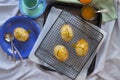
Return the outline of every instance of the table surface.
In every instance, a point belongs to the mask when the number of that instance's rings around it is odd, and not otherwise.
[[[118,19],[103,23],[102,24],[101,28],[107,33],[107,37],[98,53],[101,53],[97,56],[100,56],[96,62],[100,62],[98,63],[100,64],[96,65],[96,71],[93,72],[96,73],[100,68],[99,69],[100,65],[102,68],[101,69],[102,71],[98,73],[88,77],[87,80],[120,80],[119,74],[120,72],[120,53],[119,47],[120,49],[119,39],[120,41],[120,15],[119,17],[118,15]],[[69,78],[63,75],[59,74],[58,73],[44,70],[37,64],[28,59],[22,60],[24,61],[18,61],[14,62],[11,57],[10,57],[3,51],[1,47],[0,48],[0,80],[70,80]],[[120,4],[119,0],[114,0],[116,8],[116,10],[118,14],[119,16],[120,11]],[[40,23],[38,24],[41,26],[43,26],[43,22],[44,20],[42,15],[41,17],[35,20]],[[18,11],[18,15],[22,15],[19,13]],[[101,66],[101,64],[102,64],[104,65]],[[10,0],[13,1],[15,0]],[[51,0],[47,0],[49,1]],[[1,7],[1,3],[0,5]],[[1,11],[0,13],[1,15]]]

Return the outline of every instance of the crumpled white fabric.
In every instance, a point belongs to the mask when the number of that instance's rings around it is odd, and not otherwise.
[[[120,73],[119,75],[120,71],[120,42],[119,44],[120,36],[120,1],[118,0],[114,0],[114,2],[115,4],[118,17],[117,19],[109,22],[107,22],[103,24],[102,25],[102,29],[107,32],[107,36],[106,40],[104,44],[105,46],[102,48],[101,46],[101,50],[99,52],[100,55],[102,52],[102,56],[100,57],[104,56],[105,58],[99,58],[99,65],[96,66],[97,70],[99,69],[99,66],[103,66],[103,68],[101,68],[100,72],[99,72],[96,74],[93,73],[93,74],[89,76],[87,80],[120,80]],[[106,50],[103,50],[104,49]]]
[[[12,17],[17,14],[18,10],[18,1],[20,0],[0,0],[0,26],[6,21],[4,20],[10,19],[8,18]]]
[[[41,69],[40,66],[35,63],[29,59],[26,59],[22,61],[18,61],[14,62],[11,57],[8,56],[1,48],[0,46],[0,80],[69,80],[68,77],[67,77],[63,75],[62,76],[60,75],[56,72],[52,72]]]
[[[116,10],[118,14],[118,19],[103,23],[102,25],[102,29],[107,33],[107,37],[98,53],[98,59],[97,63],[100,62],[98,63],[100,64],[96,65],[96,69],[93,74],[92,74],[85,80],[120,80],[120,42],[119,44],[120,36],[120,2],[117,2],[120,0],[113,0],[115,1],[115,5],[117,10]],[[69,80],[66,76],[58,74],[59,73],[53,72],[43,70],[38,66],[40,65],[35,64],[35,63],[28,59],[21,61],[17,61],[16,63],[12,61],[11,57],[10,57],[0,48],[0,80]],[[16,4],[18,3],[18,0],[0,0],[0,25],[2,25],[4,21],[8,19],[10,17],[16,15],[17,11],[18,13],[18,9],[15,5]],[[9,17],[1,19],[1,16],[8,16],[9,14]],[[102,66],[102,68],[99,68],[99,66]],[[12,6],[11,8],[10,6],[11,4]],[[100,58],[99,56],[100,54],[101,56]],[[5,7],[8,6],[9,5],[9,7]],[[2,4],[2,8],[1,6]],[[14,8],[13,6],[14,5]],[[98,72],[99,71],[101,72]]]

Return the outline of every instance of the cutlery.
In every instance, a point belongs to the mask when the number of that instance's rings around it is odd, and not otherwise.
[[[20,53],[16,47],[13,42],[14,41],[14,37],[13,34],[12,34],[8,32],[8,34],[7,32],[4,36],[5,41],[9,42],[10,43],[11,43],[12,50],[14,59],[15,59],[15,55],[14,50],[15,48],[16,53],[17,53],[21,60],[23,60],[23,59]]]
[[[10,33],[6,33],[4,36],[5,41],[9,43],[11,43],[12,50],[14,62],[15,60],[16,62],[14,50],[12,43],[14,39],[14,38]]]
[[[95,12],[96,13],[105,13],[109,11],[108,9],[102,9]]]

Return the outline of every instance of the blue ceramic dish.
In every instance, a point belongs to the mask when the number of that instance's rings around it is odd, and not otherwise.
[[[10,43],[6,42],[4,39],[4,34],[8,32],[12,33],[12,34],[14,33],[14,29],[18,27],[21,27],[25,29],[26,30],[30,31],[30,32],[29,36],[30,35],[28,40],[24,42],[21,42],[15,39],[14,42],[14,44],[20,52],[23,58],[28,58],[30,52],[33,47],[34,44],[37,38],[40,33],[41,30],[38,24],[34,21],[32,19],[21,16],[16,16],[14,17],[13,17],[9,19],[4,23],[0,29],[0,44],[3,49],[8,55],[13,56],[12,53],[11,47]],[[18,58],[20,57],[16,54],[16,56],[14,57]]]

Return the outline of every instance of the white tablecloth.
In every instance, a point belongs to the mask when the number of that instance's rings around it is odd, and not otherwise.
[[[98,63],[100,64],[96,65],[96,68],[93,74],[88,77],[87,80],[120,80],[120,48],[120,42],[119,44],[120,36],[120,4],[119,0],[113,0],[115,1],[115,5],[117,10],[116,10],[118,14],[118,19],[103,23],[102,24],[102,29],[107,33],[107,37],[99,51],[99,55],[97,56],[101,55],[97,60],[100,62]],[[59,73],[47,71],[43,70],[35,63],[28,59],[21,61],[17,61],[16,63],[12,61],[11,57],[10,57],[0,48],[0,80],[70,80],[66,76],[58,74]],[[18,5],[18,0],[0,0],[0,9],[0,16],[2,16],[2,20],[0,20],[1,26],[2,24],[2,23],[10,17],[14,16],[18,12],[18,8],[17,3]],[[99,68],[99,66],[102,66],[102,68]],[[97,71],[101,71],[102,72],[97,72]],[[5,7],[9,5],[9,7]],[[1,11],[5,11],[3,12],[1,12]],[[13,6],[15,7],[10,7]],[[11,11],[11,15],[10,13]],[[6,17],[7,16],[9,17]]]

